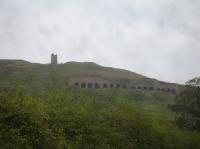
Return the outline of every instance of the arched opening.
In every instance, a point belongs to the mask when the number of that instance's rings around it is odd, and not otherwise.
[[[74,85],[77,87],[79,87],[79,83],[77,81]]]
[[[110,88],[113,88],[115,86],[112,84],[110,84]]]
[[[145,90],[147,90],[147,87],[142,88]]]
[[[103,84],[103,88],[108,88],[108,85],[107,84]]]
[[[116,84],[116,88],[120,88],[120,84]]]
[[[126,84],[123,84],[122,87],[124,89],[126,89]]]
[[[171,92],[172,94],[176,94],[176,90],[174,89],[172,89]]]
[[[93,88],[93,84],[92,83],[88,83],[88,88]]]
[[[162,91],[165,92],[165,88],[162,88]]]
[[[154,88],[153,87],[149,87],[149,90],[154,90]]]
[[[86,88],[86,84],[85,83],[81,83],[81,88]]]
[[[141,89],[141,87],[139,86],[136,88]]]
[[[135,90],[136,88],[137,87],[133,86],[130,88]]]
[[[95,87],[96,89],[100,88],[100,85],[97,83],[95,83]]]
[[[158,88],[157,87],[157,91],[160,91],[162,89]]]
[[[168,87],[167,90],[168,94],[170,91],[170,89]]]

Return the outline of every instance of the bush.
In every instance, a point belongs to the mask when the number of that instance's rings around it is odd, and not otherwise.
[[[182,128],[187,128],[185,129],[200,131],[200,88],[197,87],[187,86],[180,94],[176,96],[174,104],[170,106],[172,110],[172,111],[176,113],[176,121],[178,125]]]
[[[142,108],[135,105],[131,98],[146,98],[146,96],[140,96],[138,92],[135,97],[133,93],[129,94],[133,97],[128,98],[127,91],[114,92],[107,92],[103,90],[98,91],[69,89],[64,91],[57,89],[51,89],[42,93],[31,95],[30,92],[21,88],[16,88],[9,92],[0,92],[0,140],[1,148],[10,149],[14,148],[25,149],[41,149],[60,149],[64,148],[75,149],[103,149],[121,149],[144,148],[148,149],[163,148],[199,148],[200,144],[198,140],[200,137],[198,133],[182,132],[174,124],[167,120],[161,120],[145,112]],[[144,100],[146,103],[147,99]]]

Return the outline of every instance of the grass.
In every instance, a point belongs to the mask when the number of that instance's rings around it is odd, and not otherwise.
[[[126,89],[128,90],[120,89],[106,89],[92,90],[92,92],[88,89],[77,89],[81,92],[85,92],[88,94],[96,94],[100,96],[102,96],[102,98],[106,97],[115,98],[115,100],[121,101],[122,99],[125,103],[125,101],[132,105],[136,108],[141,109],[150,115],[153,115],[160,118],[161,119],[168,119],[170,120],[174,118],[173,113],[168,109],[168,105],[173,103],[174,98],[175,96],[174,95],[156,91],[140,91],[132,90]]]

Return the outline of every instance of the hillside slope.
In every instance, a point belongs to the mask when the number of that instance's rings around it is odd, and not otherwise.
[[[122,82],[145,86],[146,85],[154,86],[156,85],[169,87],[173,87],[177,88],[179,85],[159,81],[155,79],[152,79],[136,73],[125,70],[101,66],[94,63],[88,62],[69,62],[62,64],[55,65],[45,64],[31,63],[26,61],[20,60],[0,60],[0,86],[9,86],[16,83],[24,84],[25,86],[30,87],[41,89],[52,85],[56,80],[57,85],[65,87],[69,82],[69,80],[80,78],[84,79],[85,78],[99,78],[105,80],[109,82]]]

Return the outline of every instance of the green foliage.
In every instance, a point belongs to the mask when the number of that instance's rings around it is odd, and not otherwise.
[[[36,101],[30,96],[22,89],[17,89],[15,90],[9,94],[2,92],[0,94],[0,100],[1,98],[0,107],[0,130],[2,130],[0,134],[0,143],[3,149],[4,148],[43,148],[47,147],[51,148],[53,140],[54,140],[52,132],[46,127],[45,126],[45,120],[47,116],[44,112],[43,109],[43,105],[42,105]]]
[[[161,149],[174,148],[199,148],[200,144],[198,140],[200,139],[200,134],[192,132],[184,131],[179,130],[168,118],[166,118],[169,113],[160,109],[164,109],[169,102],[168,98],[172,99],[171,95],[166,96],[156,92],[148,92],[144,94],[143,92],[132,92],[124,90],[86,90],[72,89],[64,90],[51,88],[48,90],[38,93],[30,94],[32,93],[22,87],[17,86],[11,91],[4,91],[0,92],[0,144],[2,149],[16,149],[14,148],[25,149],[29,148],[32,149],[65,149],[63,148],[72,149],[131,149],[135,148],[148,149],[163,148]],[[151,111],[157,106],[162,108],[157,108],[157,112],[162,110],[162,115],[158,116],[155,111]]]
[[[187,86],[180,94],[176,96],[175,102],[174,104],[170,106],[172,110],[172,111],[176,112],[176,121],[179,126],[183,128],[200,131],[200,89],[199,87]]]

